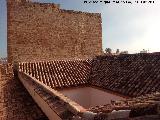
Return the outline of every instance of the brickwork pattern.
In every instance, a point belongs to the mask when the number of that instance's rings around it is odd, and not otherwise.
[[[13,78],[13,76],[6,76],[3,74],[2,76],[4,77],[0,78],[0,120],[47,120],[46,116],[43,113],[37,105],[33,100],[21,83],[18,78]]]
[[[56,4],[47,4],[41,3],[25,2],[25,0],[8,0],[7,10],[8,12],[8,56],[9,62],[13,62],[18,61],[18,62],[44,60],[63,59],[82,58],[86,58],[101,54],[102,50],[102,38],[101,15],[98,13],[93,13],[75,12],[77,11],[59,9]],[[14,2],[16,1],[22,1],[20,2]]]

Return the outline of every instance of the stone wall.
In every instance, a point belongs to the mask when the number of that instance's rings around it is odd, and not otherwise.
[[[1,68],[2,70],[2,64],[0,64],[0,80],[2,76]]]
[[[101,15],[98,13],[87,13],[60,9],[58,5],[53,4],[28,2],[25,0],[7,0],[8,22],[8,56],[9,62],[13,62],[18,61],[22,62],[25,61],[32,61],[47,60],[60,59],[85,58],[92,57],[96,55],[100,55],[102,51],[102,36]]]
[[[9,74],[3,74],[3,77],[0,78],[0,120],[48,120],[48,119],[45,115],[37,105],[29,94],[24,87],[17,77],[9,76],[7,75]],[[1,65],[2,69],[6,68],[7,70],[6,66],[2,65],[4,66]]]

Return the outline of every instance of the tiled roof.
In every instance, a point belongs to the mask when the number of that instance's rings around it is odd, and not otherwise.
[[[19,72],[20,77],[22,81],[25,81],[25,84],[29,84],[30,88],[31,86],[34,91],[34,95],[36,92],[47,104],[54,111],[63,119],[78,120],[128,120],[144,120],[144,118],[148,119],[149,120],[157,120],[160,116],[159,117],[160,109],[159,110],[160,102],[160,93],[158,92],[135,98],[128,99],[126,100],[116,101],[112,101],[112,104],[105,105],[93,107],[86,110],[85,109],[81,111],[79,108],[79,105],[75,104],[72,100],[70,100],[57,91],[53,90],[55,89],[49,90],[50,89],[49,87],[30,76],[22,72]]]
[[[58,61],[36,62],[32,62],[20,63],[19,65],[19,69],[24,72],[27,73],[33,77],[34,77],[40,81],[41,82],[51,87],[52,88],[59,88],[75,86],[87,84],[88,82],[91,66],[91,60],[56,60]]]
[[[54,89],[59,88],[69,87],[89,84],[89,85],[98,87],[117,92],[126,96],[134,97],[158,91],[160,92],[160,55],[156,53],[154,54],[139,54],[123,55],[115,56],[111,55],[109,56],[99,56],[92,60],[60,60],[41,62],[28,62],[19,64],[19,69],[24,72],[28,74]]]
[[[43,62],[37,62],[19,63],[19,70],[23,73],[27,74],[31,77],[36,79],[41,83],[54,89],[68,87],[86,85],[96,86],[102,88],[116,92],[120,93],[127,96],[136,97],[130,99],[119,101],[112,101],[112,104],[105,105],[93,107],[85,111],[96,113],[93,120],[102,120],[111,119],[118,120],[116,116],[120,115],[124,115],[126,117],[128,113],[130,118],[135,118],[132,120],[144,120],[144,118],[150,120],[154,119],[155,120],[160,118],[159,114],[160,92],[160,60],[160,54],[132,54],[134,55],[106,56],[99,56],[91,60],[59,60]],[[57,113],[63,118],[64,112],[65,114],[67,109],[67,114],[73,118],[78,120],[79,116],[75,116],[75,114],[67,108],[61,109],[61,104],[65,102],[65,100],[61,101],[60,99],[56,102],[49,99],[51,105],[54,104],[54,106],[57,110]],[[50,98],[46,92],[47,91],[38,87],[33,89],[38,93],[42,95],[42,97],[46,98]],[[129,120],[127,117],[121,120]],[[151,117],[152,114],[155,117]],[[64,108],[64,103],[62,105]],[[87,116],[89,114],[85,113]]]
[[[24,72],[27,73],[33,77],[34,77],[43,83],[55,89],[56,88],[61,88],[75,86],[84,85],[88,84],[109,90],[122,94],[127,96],[134,97],[158,91],[160,91],[160,55],[158,54],[134,54],[130,55],[108,56],[99,56],[96,58],[92,60],[65,60],[41,62],[34,62],[20,63],[19,65],[19,69]]]
[[[153,92],[160,91],[160,55],[156,54],[133,54],[131,55],[108,56],[99,56],[93,60],[92,69],[90,80],[92,80],[89,82],[93,85],[103,88],[120,93],[124,95],[133,97],[142,95],[147,94]]]

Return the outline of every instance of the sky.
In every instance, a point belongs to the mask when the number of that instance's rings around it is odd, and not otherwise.
[[[149,3],[148,4],[149,0],[145,3],[141,3],[140,4],[141,0],[138,0],[139,3],[136,3],[135,0],[127,0],[132,2],[132,4],[128,3],[122,3],[122,2],[118,4],[113,2],[114,1],[110,0],[111,4],[106,4],[105,5],[104,0],[101,0],[103,2],[93,3],[84,3],[84,0],[33,0],[31,1],[50,3],[55,3],[60,4],[60,8],[65,9],[75,10],[94,13],[101,13],[102,19],[102,38],[103,50],[106,48],[111,48],[114,53],[116,49],[120,49],[120,51],[129,51],[129,53],[137,53],[143,49],[149,50],[149,52],[159,52],[160,50],[160,39],[159,41],[160,35],[159,31],[160,27],[160,1],[156,0],[152,0],[155,2],[153,3]],[[6,4],[5,0],[0,0],[0,57],[6,57],[7,55],[7,13]],[[93,0],[86,0],[88,2]],[[118,0],[121,1],[123,0]]]

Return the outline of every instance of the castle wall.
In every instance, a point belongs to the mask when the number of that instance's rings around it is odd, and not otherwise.
[[[24,87],[20,81],[17,77],[13,77],[13,73],[11,74],[4,72],[9,70],[10,68],[10,73],[12,71],[10,67],[3,64],[4,65],[0,65],[0,69],[2,72],[1,74],[0,72],[1,77],[0,78],[0,120],[48,120],[44,113],[42,111],[34,101],[30,95]]]
[[[2,64],[0,64],[0,80],[2,76]]]
[[[26,2],[25,0],[8,0],[7,7],[8,15],[8,58],[9,62],[24,61],[30,61],[49,60],[58,59],[85,58],[92,57],[96,55],[100,55],[102,51],[102,34],[101,19],[101,15],[97,13],[86,13],[60,9],[58,5],[52,4],[40,3]],[[16,3],[15,1],[20,1]]]

